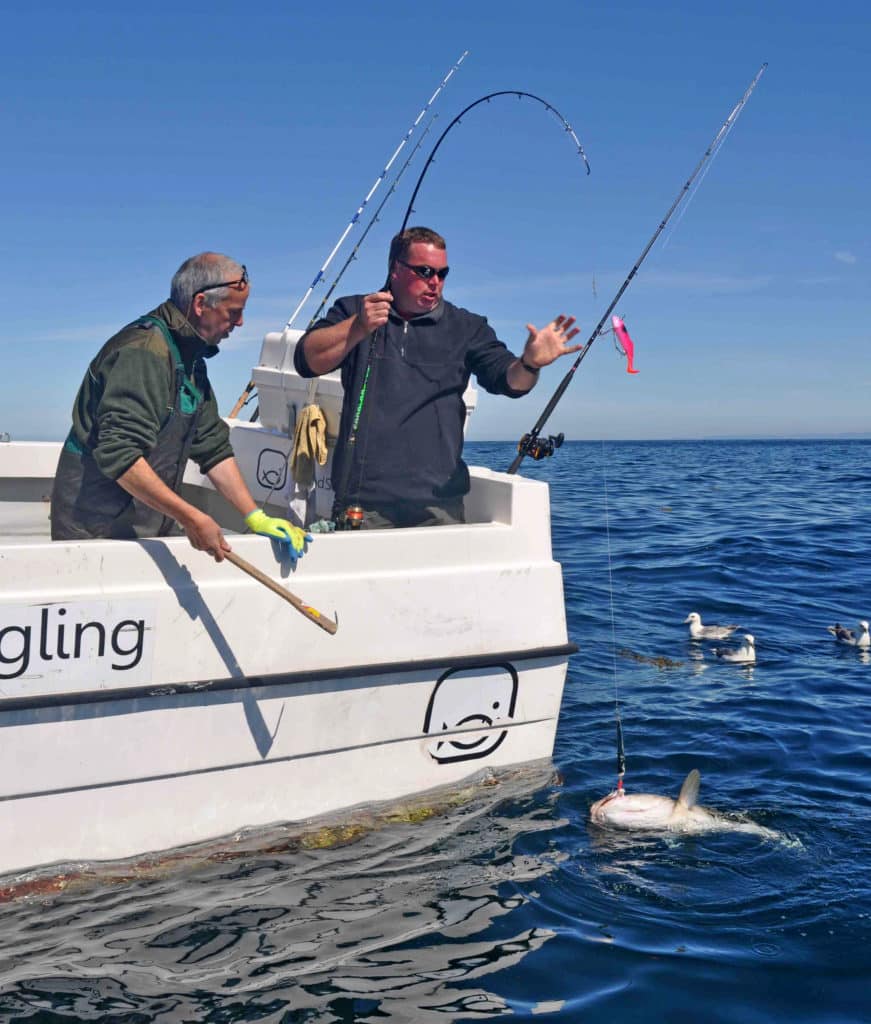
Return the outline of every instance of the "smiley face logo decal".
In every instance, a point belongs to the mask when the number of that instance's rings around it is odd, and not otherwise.
[[[434,738],[425,747],[432,759],[444,764],[486,757],[499,747],[507,735],[507,729],[494,728],[498,723],[513,720],[519,680],[516,671],[509,663],[480,668],[449,670],[440,677],[431,695],[424,722],[424,732]]]

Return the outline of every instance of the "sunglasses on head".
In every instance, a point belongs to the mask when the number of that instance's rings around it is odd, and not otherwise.
[[[425,280],[430,280],[433,276],[437,276],[439,280],[444,281],[448,275],[450,268],[446,266],[442,268],[435,268],[428,265],[412,265],[397,257],[397,262],[409,269],[419,277]]]
[[[205,286],[198,289],[195,294],[203,293],[211,290],[215,290],[220,288],[231,287],[242,290],[248,285],[249,279],[246,266],[242,264],[242,273],[240,278],[230,281],[226,281]]]

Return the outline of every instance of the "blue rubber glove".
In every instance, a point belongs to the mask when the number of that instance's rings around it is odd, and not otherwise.
[[[278,541],[284,552],[295,562],[305,553],[305,543],[313,540],[312,536],[284,519],[269,516],[260,509],[256,509],[245,517],[246,525],[255,533],[269,537]]]

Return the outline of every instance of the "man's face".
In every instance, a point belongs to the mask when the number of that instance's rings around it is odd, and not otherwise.
[[[414,266],[426,266],[439,270],[448,267],[446,250],[438,248],[430,243],[415,242],[410,245],[402,263],[398,260],[394,261],[390,276],[390,285],[396,307],[400,313],[416,316],[431,311],[441,299],[445,281],[435,273],[425,280],[405,263]]]
[[[217,345],[228,336],[238,326],[242,325],[244,308],[250,293],[249,287],[246,283],[243,288],[229,287],[228,296],[213,306],[206,305],[204,293],[197,293],[194,297],[189,320],[203,339],[210,344]]]

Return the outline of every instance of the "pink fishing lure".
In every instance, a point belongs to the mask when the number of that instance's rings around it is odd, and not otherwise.
[[[640,372],[633,367],[634,351],[634,345],[630,337],[622,319],[618,316],[612,316],[612,326],[620,349],[627,358],[627,373],[634,374]]]

